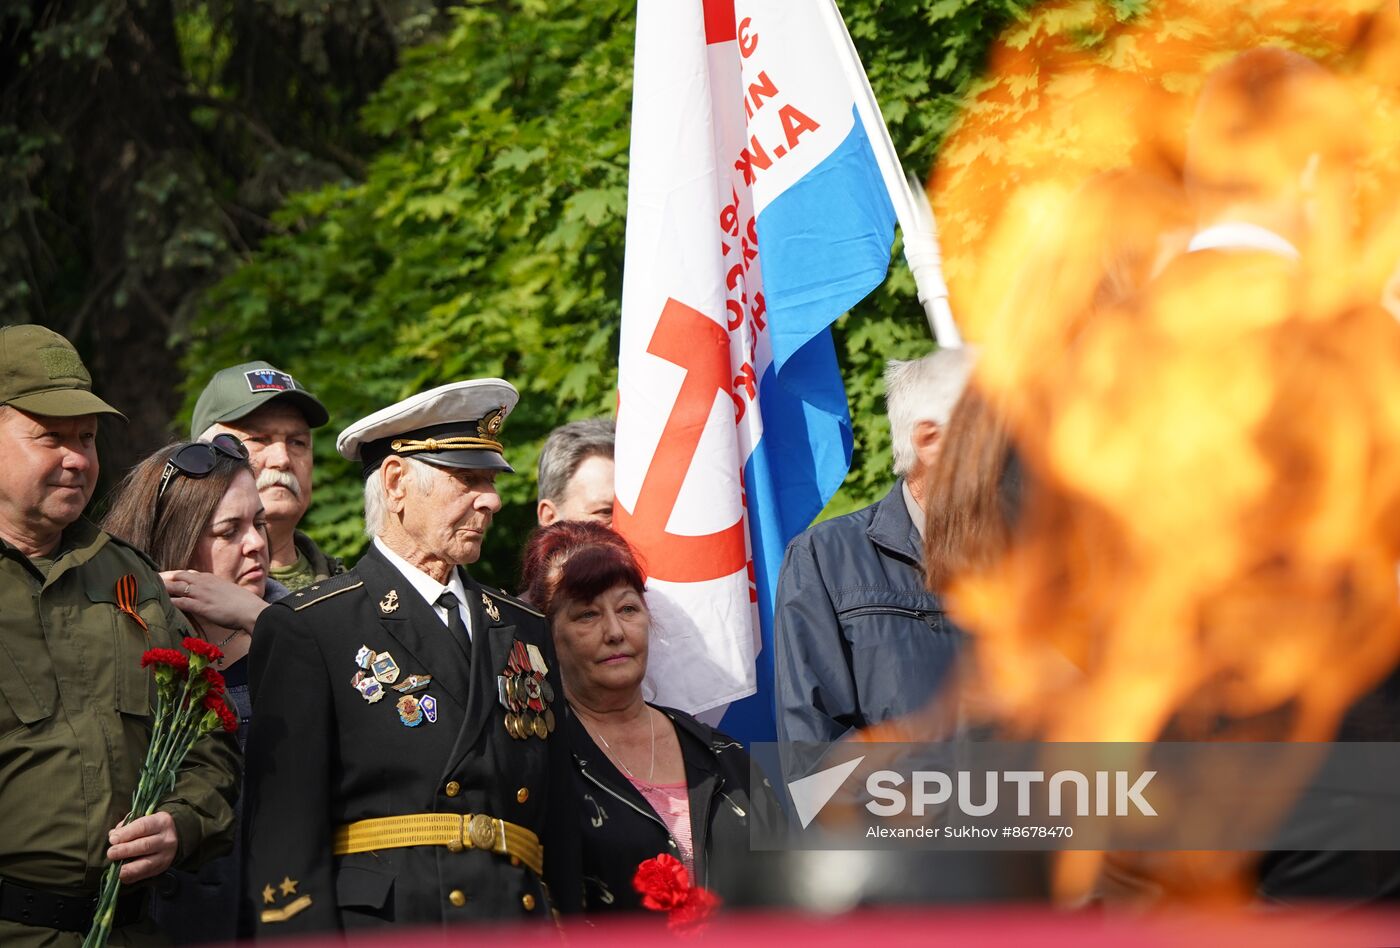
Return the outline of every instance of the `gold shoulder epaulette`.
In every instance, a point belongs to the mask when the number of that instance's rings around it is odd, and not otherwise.
[[[484,592],[497,599],[516,608],[541,618],[547,618],[541,612],[531,605],[494,587],[483,584],[479,584]]]
[[[300,611],[313,605],[324,602],[343,593],[362,587],[364,582],[348,574],[344,574],[314,584],[290,595],[282,601],[290,605],[293,611]]]

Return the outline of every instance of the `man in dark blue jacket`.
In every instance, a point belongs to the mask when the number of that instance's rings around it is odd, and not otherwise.
[[[944,616],[938,598],[925,589],[921,572],[924,476],[938,452],[940,434],[966,382],[972,361],[966,349],[941,350],[912,362],[890,362],[886,374],[887,411],[891,426],[896,483],[884,499],[864,509],[813,526],[789,543],[780,575],[775,608],[777,727],[780,742],[831,742],[856,729],[921,709],[929,700],[956,658],[960,635]]]

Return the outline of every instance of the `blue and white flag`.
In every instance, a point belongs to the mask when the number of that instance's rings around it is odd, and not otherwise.
[[[807,526],[845,479],[852,443],[848,406],[828,326],[885,279],[896,217],[869,127],[879,120],[833,0],[641,0],[638,16],[619,388],[615,525],[638,549],[648,574],[653,626],[648,675],[654,700],[714,719],[743,740],[773,740],[771,608],[785,543]]]

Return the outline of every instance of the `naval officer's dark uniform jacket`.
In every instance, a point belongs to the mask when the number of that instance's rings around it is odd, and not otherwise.
[[[563,696],[548,623],[540,614],[462,575],[471,617],[471,643],[459,640],[383,554],[373,546],[353,570],[308,588],[263,611],[254,636],[249,670],[253,707],[245,780],[244,910],[259,937],[277,937],[302,932],[540,917],[579,906],[578,830],[568,795],[571,765],[560,737],[512,736],[496,679],[508,666],[516,642],[536,648],[547,665],[546,681],[562,718]],[[345,840],[344,826],[359,821],[424,814],[484,816],[495,823],[496,846],[463,828],[456,841],[333,855]],[[414,727],[403,722],[394,685],[403,685],[410,675],[431,675],[431,683],[412,697],[434,699],[433,715],[420,703]],[[363,650],[391,656],[400,672],[373,703],[373,670],[363,668]],[[529,845],[519,845],[521,828],[537,836],[543,848],[543,879],[530,868]]]

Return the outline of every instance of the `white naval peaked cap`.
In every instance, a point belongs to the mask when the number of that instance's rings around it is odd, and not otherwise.
[[[454,382],[411,396],[348,425],[337,438],[336,449],[346,459],[361,462],[366,478],[390,455],[408,456],[440,466],[514,472],[503,455],[500,431],[505,418],[518,402],[519,394],[511,384],[495,377]]]

